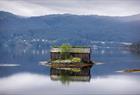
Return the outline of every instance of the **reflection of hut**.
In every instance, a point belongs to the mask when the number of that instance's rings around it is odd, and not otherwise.
[[[91,49],[88,47],[72,47],[69,52],[71,57],[76,57],[80,58],[83,62],[90,62],[90,57]],[[61,49],[56,47],[54,48],[52,48],[51,51],[51,60],[56,60],[60,58],[61,56],[60,51],[61,53]]]
[[[60,80],[60,81],[65,79],[67,81],[90,81],[91,76],[90,75],[90,68],[83,68],[78,72],[74,72],[70,70],[65,70],[53,68],[51,68],[50,72],[50,76],[52,80]]]

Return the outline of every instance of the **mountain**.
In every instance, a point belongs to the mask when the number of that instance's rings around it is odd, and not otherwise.
[[[11,13],[0,11],[0,43],[3,43],[9,41],[14,43],[18,41],[19,42],[22,40],[44,39],[51,40],[58,40],[56,41],[75,43],[76,41],[86,43],[84,42],[86,39],[86,42],[90,40],[95,41],[119,41],[136,42],[140,41],[140,36],[139,38],[140,32],[140,14],[132,16],[120,17],[99,16],[95,15],[80,15],[62,14],[48,15],[44,16],[28,17],[23,17],[15,15]]]

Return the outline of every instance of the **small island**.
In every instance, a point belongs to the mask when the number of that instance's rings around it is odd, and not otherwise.
[[[73,46],[72,46],[69,44],[62,44],[64,45],[52,47],[50,51],[50,61],[48,62],[50,67],[53,68],[79,68],[88,67],[92,67],[93,63],[94,64],[91,60],[90,57],[91,57],[90,53],[91,55],[91,48],[89,47]]]

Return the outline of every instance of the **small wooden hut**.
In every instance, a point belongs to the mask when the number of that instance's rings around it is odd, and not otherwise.
[[[68,51],[71,57],[76,57],[80,58],[82,62],[86,62],[87,63],[91,62],[90,57],[91,52],[91,48],[89,47],[73,47]],[[56,60],[61,58],[61,48],[57,47],[55,47],[51,49],[51,60]]]

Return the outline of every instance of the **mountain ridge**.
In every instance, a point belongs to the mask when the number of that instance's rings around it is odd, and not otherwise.
[[[140,36],[140,22],[139,18],[135,19],[134,16],[139,17],[139,15],[137,15],[129,17],[111,17],[107,16],[87,15],[86,16],[80,15],[62,14],[56,15],[51,15],[32,17],[20,17],[16,15],[11,15],[11,13],[7,12],[1,12],[0,10],[0,37],[1,43],[2,43],[8,40],[14,40],[11,42],[17,41],[23,39],[29,40],[42,38],[47,39],[52,39],[56,40],[57,39],[61,40],[61,42],[72,42],[74,43],[82,41],[93,40],[112,41],[128,41],[133,42],[140,41],[139,34]]]

